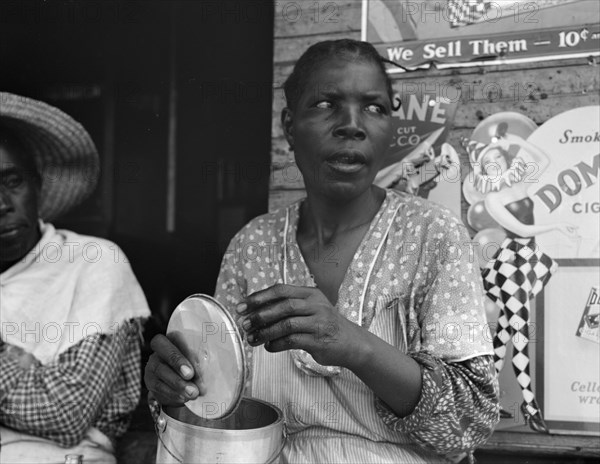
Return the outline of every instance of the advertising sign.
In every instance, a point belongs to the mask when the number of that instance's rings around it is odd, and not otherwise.
[[[396,72],[402,72],[402,68],[410,69],[434,63],[438,68],[489,64],[531,62],[551,59],[600,56],[600,11],[596,0],[368,0],[363,1],[363,15],[362,39],[371,42],[381,54],[400,66]]]
[[[402,103],[392,114],[393,135],[385,159],[384,166],[375,178],[375,184],[385,188],[397,188],[440,202],[460,216],[460,167],[459,158],[454,148],[445,142],[454,120],[458,104],[458,99],[445,98],[433,93],[425,92],[418,86],[395,79],[393,83],[395,94]]]
[[[538,245],[558,262],[558,271],[544,290],[543,300],[538,309],[539,330],[538,363],[542,368],[538,374],[538,384],[543,388],[541,396],[545,417],[551,430],[600,431],[600,365],[598,288],[600,284],[600,106],[589,106],[564,112],[547,121],[527,139],[545,152],[552,161],[546,170],[540,174],[537,184],[531,185],[528,191],[534,203],[534,220],[536,224],[572,225],[577,228],[576,236],[570,240],[556,229],[536,237]]]
[[[463,144],[470,157],[473,172],[464,179],[463,192],[470,205],[467,214],[467,222],[476,232],[473,243],[478,256],[488,303],[499,307],[494,338],[494,356],[497,372],[502,371],[508,347],[512,345],[512,369],[522,394],[521,413],[532,429],[541,432],[567,431],[600,433],[600,369],[598,289],[600,285],[600,106],[589,106],[566,111],[552,118],[539,127],[525,115],[513,112],[499,112],[483,120]],[[536,392],[533,387],[530,357],[536,355]],[[532,302],[535,297],[536,324],[532,323]]]
[[[529,141],[537,146],[549,156],[552,161],[546,170],[539,175],[538,182],[530,186],[528,192],[534,203],[535,222],[544,224],[562,222],[570,223],[578,227],[578,238],[574,240],[565,240],[563,234],[556,230],[539,236],[537,240],[540,246],[555,259],[569,259],[600,258],[600,187],[598,178],[600,174],[600,108],[596,106],[589,106],[564,112],[547,121],[529,137]]]

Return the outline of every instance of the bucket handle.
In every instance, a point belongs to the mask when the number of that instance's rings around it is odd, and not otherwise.
[[[268,460],[265,464],[272,464],[279,456],[283,450],[287,442],[288,436],[287,427],[285,422],[284,420],[283,427],[283,435],[281,444],[278,448]]]
[[[174,455],[168,448],[165,443],[162,439],[162,435],[166,429],[167,425],[167,422],[165,418],[160,416],[161,412],[161,405],[149,392],[148,397],[148,404],[152,418],[153,418],[155,431],[158,439],[164,448],[170,456],[174,458],[177,462],[183,464],[183,460]]]

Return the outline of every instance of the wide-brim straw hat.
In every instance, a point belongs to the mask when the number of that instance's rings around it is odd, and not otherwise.
[[[5,92],[0,92],[0,123],[17,137],[34,158],[42,181],[39,207],[40,217],[47,221],[59,217],[88,197],[95,188],[99,178],[99,156],[91,137],[81,124],[59,109],[40,101]]]

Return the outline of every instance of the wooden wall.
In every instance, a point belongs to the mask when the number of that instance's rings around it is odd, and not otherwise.
[[[408,73],[394,78],[396,87],[412,82],[429,89],[438,88],[450,98],[456,95],[454,89],[461,91],[460,102],[452,131],[448,140],[458,151],[460,137],[469,135],[475,126],[484,118],[499,111],[517,111],[525,114],[539,124],[564,111],[581,106],[599,104],[600,75],[598,66],[589,64],[587,60],[583,59],[555,61],[544,63],[478,67],[446,70],[433,69]],[[274,50],[274,90],[272,129],[271,169],[269,204],[271,210],[304,196],[303,183],[282,133],[280,122],[280,113],[285,104],[282,86],[295,61],[308,46],[319,41],[343,38],[360,39],[362,2],[358,0],[333,2],[329,1],[300,0],[293,2],[276,2],[275,13]]]

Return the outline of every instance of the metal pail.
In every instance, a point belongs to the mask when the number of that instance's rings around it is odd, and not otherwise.
[[[285,444],[286,434],[283,415],[280,409],[266,402],[251,398],[243,398],[233,414],[224,419],[208,420],[197,416],[186,407],[165,407],[156,418],[156,430],[159,438],[158,442],[156,464],[184,463],[189,464],[212,464],[216,463],[231,464],[259,464],[276,463]]]

